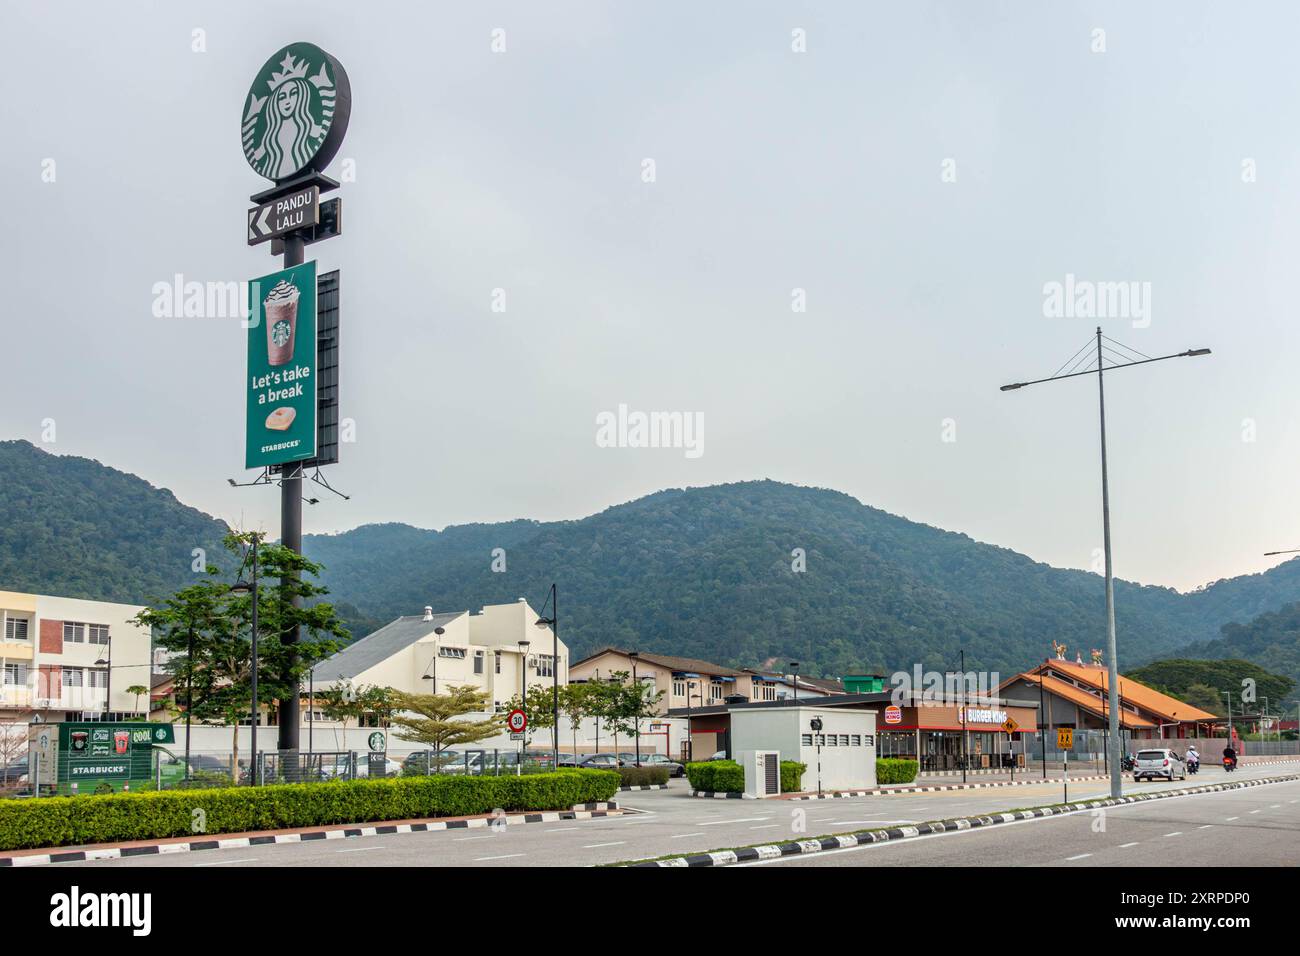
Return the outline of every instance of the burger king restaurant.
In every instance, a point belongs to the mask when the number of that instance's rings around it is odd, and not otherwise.
[[[890,702],[884,706],[878,719],[878,757],[918,759],[922,773],[961,769],[963,753],[969,769],[989,769],[1006,766],[1025,767],[1027,748],[1037,729],[1038,701],[985,698],[977,704],[963,704],[946,699],[932,700],[904,697],[902,704]]]

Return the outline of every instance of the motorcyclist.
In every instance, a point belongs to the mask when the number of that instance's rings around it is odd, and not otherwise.
[[[1194,772],[1199,765],[1200,757],[1195,745],[1190,745],[1187,751],[1185,758],[1188,765]]]
[[[1235,768],[1237,761],[1237,753],[1230,743],[1223,749],[1223,756],[1225,764],[1229,764]]]

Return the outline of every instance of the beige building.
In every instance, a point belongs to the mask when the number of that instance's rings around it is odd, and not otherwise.
[[[313,680],[317,689],[349,683],[354,687],[381,686],[412,694],[446,693],[450,688],[469,685],[485,690],[495,709],[500,710],[510,698],[520,693],[525,681],[531,687],[540,682],[550,687],[557,676],[560,684],[568,683],[568,652],[564,642],[558,642],[558,653],[551,628],[537,626],[539,615],[523,598],[512,604],[485,606],[478,614],[465,611],[435,613],[427,607],[424,614],[402,616],[315,666]]]
[[[570,672],[571,681],[578,682],[608,679],[613,673],[622,672],[632,675],[635,655],[635,670],[637,679],[654,685],[663,694],[656,714],[663,715],[669,711],[721,705],[730,697],[742,696],[748,701],[778,701],[797,697],[801,699],[844,693],[839,681],[807,678],[749,668],[737,669],[701,660],[647,652],[633,652],[609,646],[575,663]]]
[[[128,694],[128,686],[150,686],[150,631],[133,623],[132,618],[145,608],[139,606],[6,591],[0,591],[0,721],[27,722],[38,715],[45,721],[120,720],[147,714],[150,694]]]

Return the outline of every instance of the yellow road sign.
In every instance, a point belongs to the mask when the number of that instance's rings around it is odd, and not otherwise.
[[[1072,749],[1073,743],[1073,729],[1058,729],[1058,749],[1064,750],[1068,750]]]
[[[1016,732],[1019,728],[1019,724],[1012,718],[1008,717],[1005,722],[1001,726],[1004,731],[1009,734]]]

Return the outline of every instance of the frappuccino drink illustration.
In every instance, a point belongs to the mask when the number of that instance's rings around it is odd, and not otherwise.
[[[298,306],[300,294],[296,286],[282,279],[272,289],[264,301],[268,354],[268,364],[273,367],[286,365],[293,359]]]

